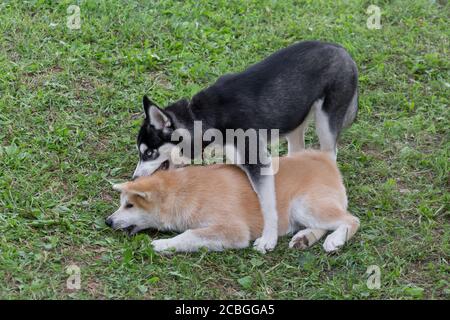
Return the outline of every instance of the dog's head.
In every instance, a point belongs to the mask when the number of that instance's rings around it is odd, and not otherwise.
[[[116,230],[123,230],[132,235],[142,230],[150,228],[157,228],[160,226],[159,211],[158,202],[159,204],[161,194],[158,188],[152,186],[153,181],[144,181],[141,179],[150,179],[148,178],[141,178],[134,181],[113,185],[113,189],[121,192],[120,202],[120,206],[118,210],[108,217],[105,221],[107,225]]]
[[[133,178],[150,175],[154,172],[160,169],[168,169],[171,163],[170,158],[171,149],[176,145],[171,142],[171,136],[174,130],[173,122],[168,113],[165,112],[145,96],[143,98],[143,105],[145,117],[137,138],[137,147],[139,154],[139,161],[133,175]]]

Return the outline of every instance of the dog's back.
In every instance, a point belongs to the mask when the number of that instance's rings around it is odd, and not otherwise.
[[[356,94],[357,82],[357,69],[355,63],[345,49],[335,44],[316,41],[306,41],[297,43],[278,51],[261,61],[238,73],[228,74],[218,79],[214,84],[198,93],[193,97],[191,106],[193,111],[199,119],[207,119],[214,128],[241,129],[279,128],[281,135],[289,133],[304,121],[314,102],[322,98],[328,101],[332,97],[339,102],[325,101],[324,109],[334,118],[330,125],[339,132],[343,123],[333,117],[343,117],[352,98]],[[214,116],[210,114],[213,105]],[[221,121],[211,121],[214,117]]]

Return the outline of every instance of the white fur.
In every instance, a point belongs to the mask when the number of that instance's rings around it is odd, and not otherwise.
[[[296,152],[301,151],[305,148],[304,136],[308,125],[309,120],[314,113],[315,119],[316,133],[319,139],[321,150],[331,152],[332,158],[336,160],[337,151],[336,146],[336,136],[332,132],[329,125],[329,119],[327,113],[322,110],[323,103],[323,99],[319,99],[313,103],[310,111],[302,124],[285,136],[288,142],[288,155],[292,155]],[[350,106],[345,116],[347,122],[351,122],[355,115],[357,107],[356,99],[357,97],[356,92]]]
[[[335,231],[330,234],[324,241],[323,248],[328,252],[336,251],[345,244],[345,242],[349,240],[353,235],[351,233],[352,227],[349,223],[343,222],[335,229]],[[354,223],[359,227],[359,219],[355,217],[352,217]],[[355,232],[356,230],[352,231]]]
[[[135,170],[133,174],[133,177],[137,177],[149,175],[156,171],[161,165],[164,160],[163,161],[160,157],[156,159],[151,161],[139,161]]]
[[[291,202],[290,215],[290,232],[294,231],[299,225],[307,227],[307,229],[299,231],[292,239],[289,246],[293,247],[297,239],[303,236],[308,236],[309,246],[318,240],[329,230],[334,230],[325,240],[323,246],[326,252],[332,252],[338,250],[353,235],[350,235],[351,226],[346,220],[335,220],[331,222],[320,221],[313,212],[311,212],[305,199],[298,198]],[[357,224],[359,225],[359,221],[356,217],[352,217]],[[315,241],[311,243],[311,235]]]
[[[152,240],[152,244],[155,251],[160,252],[172,249],[176,251],[189,252],[193,252],[198,250],[203,247],[213,251],[222,251],[224,248],[224,242],[220,239],[204,239],[196,235],[194,230],[188,230],[177,236],[167,239]]]
[[[258,187],[254,186],[254,187],[259,199],[264,219],[263,235],[254,242],[254,248],[260,252],[263,253],[274,249],[277,243],[278,233],[278,215],[276,207],[276,197],[275,188],[274,175],[267,175],[265,176],[261,176],[261,183]]]
[[[307,127],[308,127],[309,121],[313,113],[313,110],[314,106],[313,106],[301,125],[300,125],[295,129],[293,131],[286,135],[286,138],[288,142],[288,155],[292,155],[293,153],[301,151],[305,149],[305,138],[304,138]]]
[[[345,244],[348,232],[348,230],[347,226],[343,225],[341,225],[332,233],[325,239],[323,246],[326,252],[332,252],[337,250]]]
[[[121,205],[119,209],[107,218],[113,220],[113,223],[112,227],[117,230],[118,229],[123,229],[133,225],[137,226],[131,231],[134,233],[149,228],[155,228],[159,227],[160,223],[157,214],[148,214],[146,211],[135,206],[131,208],[125,208],[128,198],[125,192],[122,192],[120,201]]]
[[[171,123],[167,116],[157,107],[152,105],[149,108],[150,124],[153,125],[156,129],[160,130],[164,128],[165,127],[170,127]]]
[[[171,151],[175,145],[169,143],[165,143],[158,149],[159,155],[157,159],[145,161],[140,160],[138,163],[133,175],[133,177],[147,176],[153,173],[160,167],[163,162],[167,160],[171,160]],[[149,148],[143,142],[139,147],[139,152],[143,153]]]
[[[202,248],[205,248],[212,251],[221,251],[228,248],[244,248],[248,246],[249,242],[249,235],[238,242],[236,239],[227,239],[227,237],[220,232],[224,229],[217,226],[210,227],[206,226],[201,228],[187,230],[181,234],[169,239],[162,239],[151,241],[155,251],[162,252],[172,249],[179,252],[195,252]],[[207,234],[205,237],[205,231]],[[203,231],[203,236],[201,235]]]
[[[143,154],[148,150],[148,146],[144,143],[141,143],[139,147],[139,150],[141,154]]]
[[[315,116],[316,132],[319,138],[320,146],[322,151],[327,151],[331,153],[334,160],[336,160],[337,153],[336,146],[336,138],[335,134],[331,131],[329,123],[329,119],[327,113],[322,110],[323,101],[322,99],[315,102],[314,106],[315,112]]]
[[[327,230],[314,228],[308,228],[299,231],[293,236],[289,244],[289,247],[292,248],[296,245],[298,245],[300,238],[306,238],[307,240],[307,244],[303,245],[299,245],[301,249],[305,249],[309,247],[319,240],[321,237],[327,233]]]
[[[298,198],[293,200],[290,207],[290,226],[292,227],[291,232],[295,231],[300,226],[305,226],[309,228],[320,228],[324,225],[318,221],[314,216],[310,210],[306,201],[302,198]]]

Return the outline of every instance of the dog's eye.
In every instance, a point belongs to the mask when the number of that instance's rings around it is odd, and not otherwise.
[[[125,208],[127,208],[128,209],[133,207],[133,204],[129,203],[128,202],[125,206]]]
[[[145,160],[153,160],[157,158],[158,158],[159,154],[158,150],[156,149],[152,149],[154,150],[146,150],[144,157]]]

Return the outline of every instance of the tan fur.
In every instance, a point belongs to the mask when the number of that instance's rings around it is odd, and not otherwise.
[[[248,246],[249,242],[261,236],[263,225],[263,218],[257,197],[243,171],[236,166],[228,165],[193,166],[167,171],[160,171],[148,177],[142,177],[122,185],[121,191],[128,195],[129,202],[155,216],[160,224],[158,228],[165,230],[170,229],[181,232],[189,230],[190,232],[168,240],[157,240],[153,245],[163,251],[173,246],[178,251],[194,251],[196,246],[190,247],[185,243],[190,241],[202,243],[215,242],[210,245],[204,245],[215,251],[224,248],[239,248]],[[305,248],[314,243],[329,230],[336,230],[338,234],[325,241],[329,251],[342,245],[342,232],[345,232],[345,242],[355,233],[359,226],[359,220],[347,212],[347,197],[340,173],[330,154],[318,151],[305,151],[280,159],[279,170],[275,177],[279,230],[279,236],[298,230],[302,223],[307,229],[299,232],[293,237],[290,247]],[[295,209],[296,203],[300,203],[299,209]]]

